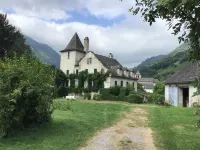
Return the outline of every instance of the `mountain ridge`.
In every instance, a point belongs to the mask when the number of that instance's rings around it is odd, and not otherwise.
[[[186,66],[189,62],[189,54],[187,51],[189,47],[189,43],[184,43],[178,47],[171,52],[167,55],[166,55],[162,58],[157,60],[153,59],[159,57],[160,55],[149,58],[144,61],[135,68],[138,70],[139,70],[143,78],[144,77],[150,77],[158,79],[162,81],[166,80],[169,77]],[[149,63],[145,63],[149,61],[147,60],[150,59],[153,58],[151,62]]]
[[[47,64],[53,65],[58,68],[60,67],[60,57],[59,53],[48,45],[37,41],[32,38],[28,36],[24,35],[25,40],[26,38],[26,43],[29,45],[36,56],[38,58],[43,62]]]

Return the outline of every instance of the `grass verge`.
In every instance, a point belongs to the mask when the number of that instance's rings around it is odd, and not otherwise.
[[[199,150],[200,148],[200,141],[199,143],[200,135],[200,130],[196,128],[196,123],[199,118],[200,120],[200,116],[193,115],[194,109],[190,108],[177,108],[171,107],[167,108],[161,107],[156,107],[154,108],[148,108],[150,115],[150,122],[149,124],[152,128],[154,132],[154,139],[156,146],[160,148],[160,149],[171,150]]]
[[[124,113],[130,111],[132,107],[119,104],[111,104],[89,103],[85,103],[81,101],[74,101],[70,104],[73,111],[70,111],[66,108],[69,107],[67,100],[59,99],[54,102],[55,110],[52,116],[53,118],[51,123],[46,124],[42,124],[39,129],[29,129],[22,131],[24,132],[19,132],[12,137],[5,139],[0,139],[0,149],[5,150],[23,150],[28,149],[33,150],[31,149],[38,150],[56,150],[56,149],[60,150],[64,149],[70,150],[74,150],[85,145],[88,140],[93,136],[94,136],[97,131],[109,126],[116,122],[124,116]]]

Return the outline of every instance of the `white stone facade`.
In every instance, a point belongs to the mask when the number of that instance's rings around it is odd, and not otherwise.
[[[87,37],[85,38],[84,43],[84,48],[81,42],[77,34],[78,33],[76,33],[71,40],[66,49],[61,51],[61,57],[60,68],[62,71],[68,75],[70,74],[77,73],[87,70],[89,74],[90,73],[94,73],[95,71],[100,72],[106,73],[107,71],[114,70],[115,74],[111,73],[104,83],[104,87],[107,88],[117,86],[121,86],[125,87],[128,85],[132,85],[134,86],[136,91],[137,91],[137,81],[136,77],[138,76],[138,71],[136,76],[136,74],[133,70],[125,68],[124,69],[120,63],[115,59],[114,59],[112,54],[110,52],[109,57],[101,56],[103,55],[98,55],[93,52],[89,51],[89,38]],[[114,65],[117,64],[116,66],[111,66]],[[123,85],[120,84],[123,82]],[[105,62],[101,62],[104,61],[105,59]],[[102,60],[99,59],[101,58]]]

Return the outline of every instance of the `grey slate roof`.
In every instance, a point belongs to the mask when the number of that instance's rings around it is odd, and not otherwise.
[[[110,71],[113,77],[121,78],[126,79],[138,80],[135,78],[133,78],[129,76],[129,77],[123,75],[119,75],[117,72],[117,69],[126,70],[128,70],[128,68],[124,68],[116,59],[111,58],[97,54],[94,53],[94,54],[101,63]],[[135,71],[133,70],[132,70],[133,72]]]
[[[157,79],[151,78],[141,78],[137,81],[140,82],[146,82],[157,83],[159,81]]]
[[[115,59],[104,56],[98,54],[94,54],[98,59],[106,68],[111,69],[111,66],[118,66],[122,68],[123,66]]]
[[[195,79],[196,77],[200,75],[199,72],[198,66],[199,62],[195,62],[195,63],[190,64],[180,71],[176,73],[164,82],[166,83],[164,84],[177,84],[192,83]]]
[[[74,51],[74,50],[85,53],[83,44],[82,43],[77,33],[76,32],[65,49],[60,51],[61,52]]]

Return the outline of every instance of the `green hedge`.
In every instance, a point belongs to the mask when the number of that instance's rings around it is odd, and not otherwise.
[[[154,103],[159,105],[163,104],[165,99],[164,95],[158,94],[153,94],[152,98]]]
[[[93,96],[93,100],[101,101],[102,99],[102,95],[100,94],[94,94]]]
[[[142,103],[143,101],[143,97],[141,94],[134,92],[136,91],[130,90],[127,88],[120,88],[120,91],[118,96],[114,95],[112,90],[115,88],[111,88],[109,89],[100,89],[100,92],[102,100],[120,101],[123,101],[133,103]]]
[[[91,100],[91,94],[89,93],[85,93],[84,95],[84,99],[87,100]]]
[[[132,103],[136,103],[139,104],[143,103],[143,96],[140,96],[142,95],[135,93],[137,94],[130,94],[128,97],[128,102]]]

